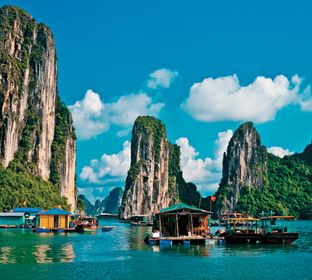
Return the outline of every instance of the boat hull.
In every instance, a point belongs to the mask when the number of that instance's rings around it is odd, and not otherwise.
[[[261,234],[253,233],[236,233],[234,234],[225,234],[225,240],[227,244],[256,244],[257,242],[261,242],[262,238],[262,236]]]
[[[262,237],[262,238],[261,242],[264,244],[290,244],[297,240],[299,236],[299,233],[295,233],[287,232],[285,233],[268,233]]]
[[[97,226],[92,227],[94,226],[91,227],[83,225],[78,225],[75,227],[75,231],[79,233],[90,232],[95,232],[97,228],[95,227]]]

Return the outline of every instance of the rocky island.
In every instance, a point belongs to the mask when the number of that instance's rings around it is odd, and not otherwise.
[[[43,24],[37,22],[26,12],[16,7],[5,6],[0,9],[0,143],[0,187],[1,191],[0,200],[0,207],[12,208],[20,205],[46,208],[58,205],[74,210],[76,203],[75,176],[76,148],[76,138],[70,113],[65,105],[60,99],[57,86],[57,66],[55,42],[51,30]]]

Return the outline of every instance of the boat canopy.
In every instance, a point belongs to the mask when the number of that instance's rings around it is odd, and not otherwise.
[[[273,219],[287,219],[292,220],[296,218],[293,216],[267,216],[259,218],[262,220]]]
[[[227,218],[223,220],[228,221],[235,221],[240,222],[240,221],[244,222],[251,221],[259,221],[259,219],[250,217],[246,218]]]

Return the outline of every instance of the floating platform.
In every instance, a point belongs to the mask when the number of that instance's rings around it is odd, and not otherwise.
[[[75,229],[73,228],[64,228],[66,229],[62,228],[35,228],[33,231],[37,233],[60,233],[64,232],[68,233],[75,232]]]
[[[152,245],[181,245],[194,244],[199,245],[204,244],[206,243],[206,239],[205,237],[197,236],[184,236],[180,237],[155,237],[150,237],[145,240],[146,243]]]

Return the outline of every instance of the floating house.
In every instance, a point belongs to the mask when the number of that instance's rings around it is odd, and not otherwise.
[[[50,210],[44,211],[37,213],[36,226],[36,232],[54,232],[65,231],[70,229],[71,219],[71,213],[61,209],[55,208]]]
[[[40,212],[41,210],[38,208],[31,208],[25,207],[21,207],[19,208],[14,208],[13,211],[15,213],[23,213],[24,215],[24,226],[29,227],[35,226],[36,214]]]
[[[10,228],[21,227],[23,226],[25,222],[24,213],[5,212],[0,212],[0,228]]]
[[[209,222],[209,217],[213,213],[193,206],[182,203],[177,204],[163,209],[158,213],[156,215],[152,236],[145,240],[152,244],[182,244],[186,243],[191,244],[204,244],[206,239],[210,235]]]

